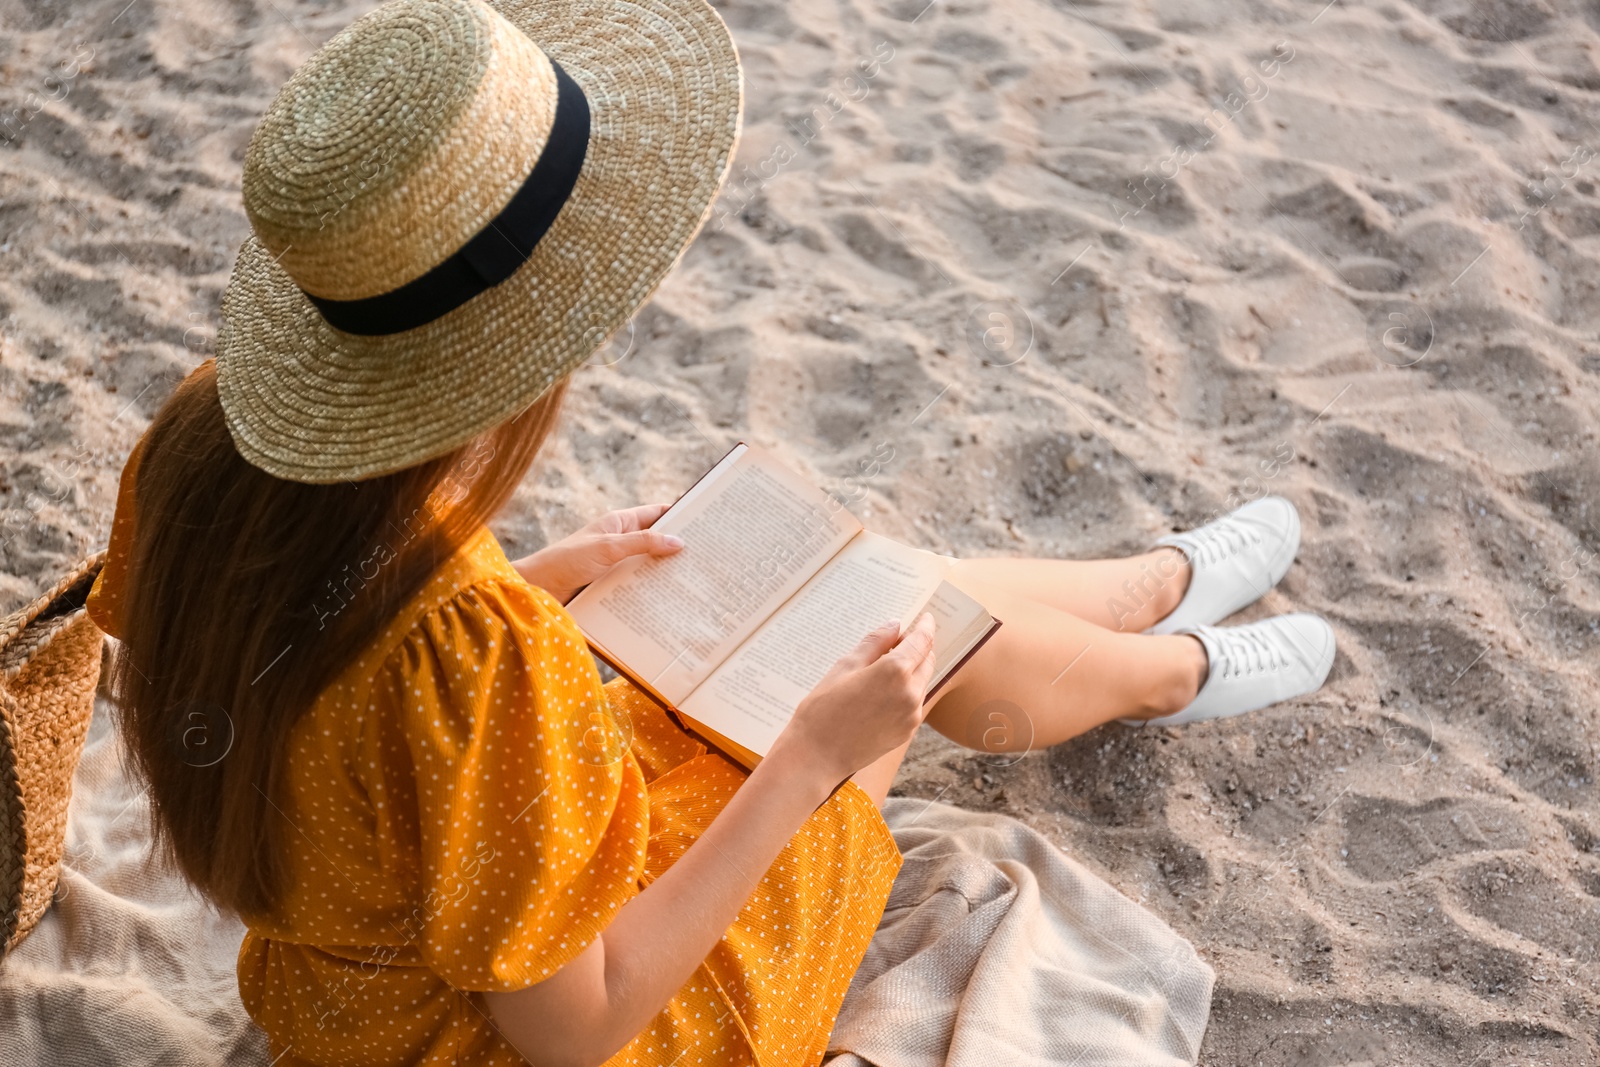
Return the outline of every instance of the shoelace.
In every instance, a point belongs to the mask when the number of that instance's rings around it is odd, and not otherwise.
[[[1279,647],[1253,628],[1236,629],[1210,629],[1209,634],[1219,647],[1221,663],[1217,665],[1225,678],[1283,669],[1290,665],[1287,657]]]
[[[1243,550],[1253,544],[1261,544],[1261,538],[1256,532],[1233,522],[1227,518],[1187,533],[1185,540],[1194,548],[1194,555],[1200,557],[1195,561],[1203,564],[1214,563]]]

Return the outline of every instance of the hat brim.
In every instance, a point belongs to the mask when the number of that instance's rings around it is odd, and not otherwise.
[[[511,276],[436,321],[402,333],[364,338],[333,329],[265,247],[253,235],[242,247],[224,297],[218,343],[218,387],[227,420],[241,454],[254,465],[287,480],[323,484],[377,477],[441,455],[520,412],[584,361],[648,299],[701,228],[720,189],[738,138],[743,88],[736,50],[723,20],[704,0],[492,0],[491,5],[563,67],[585,92],[591,108],[591,137],[582,172],[567,202],[526,263]]]

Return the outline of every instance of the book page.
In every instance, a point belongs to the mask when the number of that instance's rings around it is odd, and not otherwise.
[[[941,583],[950,562],[945,558],[863,531],[792,597],[694,691],[680,707],[685,714],[757,754],[765,754],[800,702],[839,659],[866,634],[888,620],[898,620],[903,627],[913,621]]]
[[[926,605],[926,610],[934,617],[936,628],[934,647],[936,664],[930,685],[930,690],[938,685],[956,665],[993,627],[994,619],[981,604],[949,582],[942,582]]]
[[[670,558],[638,557],[625,561],[574,599],[568,608],[587,636],[675,705],[681,702],[727,656],[862,528],[846,509],[759,448],[747,448],[718,466],[655,523],[653,528],[682,537],[686,547]]]

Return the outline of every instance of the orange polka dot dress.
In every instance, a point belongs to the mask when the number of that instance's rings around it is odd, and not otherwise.
[[[510,1065],[524,1062],[497,1032],[476,992],[521,989],[546,978],[587,947],[621,907],[690,848],[746,778],[741,768],[701,745],[624,680],[603,685],[576,625],[556,599],[520,578],[486,528],[449,559],[298,722],[291,738],[291,780],[280,805],[295,829],[285,839],[294,886],[270,921],[250,921],[236,968],[243,1004],[268,1035],[277,1064],[378,1065],[441,1064]],[[722,940],[647,1028],[609,1062],[619,1065],[801,1065],[821,1062],[831,1025],[884,906],[901,858],[873,802],[852,782],[816,811],[775,862]],[[108,564],[90,600],[91,615],[113,634],[126,535],[129,474],[125,471]]]

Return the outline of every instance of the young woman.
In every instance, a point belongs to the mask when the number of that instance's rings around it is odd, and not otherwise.
[[[525,559],[509,563],[485,525],[525,474],[554,423],[567,376],[650,295],[705,219],[735,143],[741,97],[738,62],[722,22],[699,0],[391,0],[335,38],[298,71],[268,111],[247,153],[242,190],[252,227],[225,297],[218,358],[193,372],[158,414],[125,469],[107,564],[90,601],[95,619],[122,640],[115,673],[131,754],[147,779],[161,841],[198,890],[248,924],[237,967],[242,997],[280,1064],[810,1064],[822,1058],[831,1023],[877,922],[900,859],[877,808],[919,723],[998,749],[1050,745],[1116,718],[1173,723],[1232,714],[1317,688],[1334,655],[1327,624],[1303,614],[1225,630],[1211,626],[1275,584],[1296,554],[1299,521],[1287,503],[1269,498],[1129,561],[969,560],[956,577],[1007,623],[929,709],[922,704],[931,669],[931,620],[870,633],[812,693],[765,761],[749,774],[683,732],[624,681],[603,685],[563,602],[622,558],[679,550],[651,527],[659,505],[614,513]],[[989,728],[994,707],[1014,709],[1000,733]]]

